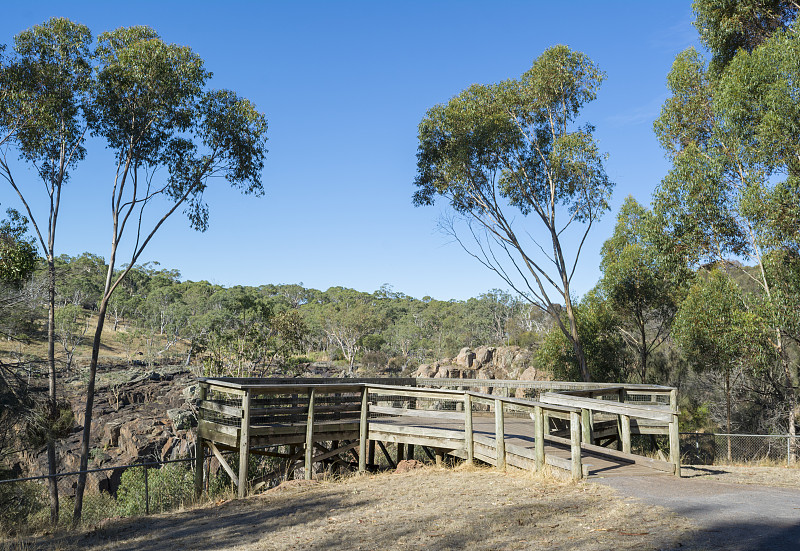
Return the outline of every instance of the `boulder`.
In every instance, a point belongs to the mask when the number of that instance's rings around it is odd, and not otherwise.
[[[456,358],[456,364],[463,367],[468,368],[472,368],[476,356],[474,351],[466,347],[462,348]]]
[[[476,363],[478,368],[488,365],[492,361],[495,350],[495,347],[480,346],[475,350],[474,355],[474,360]]]
[[[172,424],[174,431],[186,430],[197,425],[197,421],[194,413],[186,409],[177,408],[167,410],[167,414]]]
[[[396,474],[400,474],[408,472],[414,470],[419,469],[424,467],[424,464],[422,462],[415,460],[401,460],[397,465],[395,472]]]

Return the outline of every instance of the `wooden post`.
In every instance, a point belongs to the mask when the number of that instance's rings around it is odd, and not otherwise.
[[[197,410],[198,424],[198,429],[196,433],[195,454],[195,498],[199,499],[202,493],[203,486],[204,482],[203,478],[204,464],[204,453],[205,453],[203,440],[199,433],[199,428],[202,423],[203,415],[203,411],[199,406]],[[200,383],[198,387],[198,403],[206,399],[207,393],[207,387],[204,383]]]
[[[465,416],[465,444],[468,464],[472,465],[474,462],[474,451],[473,428],[472,405],[470,393],[465,393],[464,398],[464,404],[463,404]]]
[[[368,422],[369,405],[368,398],[368,389],[366,385],[362,388],[361,405],[361,411],[359,429],[359,472],[365,472],[366,469],[367,459]],[[373,446],[371,455],[374,457],[374,448]]]
[[[680,451],[680,446],[678,422],[678,416],[674,414],[672,416],[672,420],[669,424],[669,440],[670,462],[674,464],[674,474],[679,477],[681,476]]]
[[[672,419],[669,424],[670,459],[674,466],[674,474],[679,477],[681,476],[680,451],[680,444],[678,420],[678,404],[677,389],[670,389],[670,407],[672,411]]]
[[[581,420],[582,436],[583,442],[593,444],[593,427],[592,414],[591,410],[583,408],[581,411]]]
[[[444,456],[442,449],[438,448],[435,448],[435,463],[437,467],[441,467],[443,464],[443,454]]]
[[[581,450],[580,433],[580,414],[574,411],[570,413],[570,425],[571,447],[571,472],[573,480],[578,480],[582,478]]]
[[[250,410],[251,393],[248,388],[242,398],[242,416],[240,432],[239,455],[238,497],[242,498],[246,496],[247,490],[247,484],[249,457]]]
[[[368,455],[366,461],[367,465],[371,466],[375,465],[375,456],[376,446],[374,440],[368,440]]]
[[[631,454],[631,440],[630,417],[627,415],[621,415],[621,432],[622,452]]]
[[[415,451],[414,446],[413,444],[406,444],[406,459],[408,459],[413,460]]]
[[[535,408],[535,459],[537,471],[541,471],[545,464],[544,441],[544,417],[542,407],[537,405]]]
[[[505,470],[506,466],[504,430],[504,406],[502,401],[498,399],[495,399],[495,422],[496,444],[496,468]]]
[[[399,465],[399,462],[404,460],[405,458],[405,444],[403,443],[397,443],[396,461]]]
[[[305,451],[304,480],[311,480],[313,471],[313,429],[314,419],[315,399],[316,389],[312,388],[309,393],[306,430]]]

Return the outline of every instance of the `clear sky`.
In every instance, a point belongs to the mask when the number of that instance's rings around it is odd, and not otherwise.
[[[11,46],[14,34],[57,15],[88,25],[95,35],[121,26],[149,25],[166,41],[191,46],[214,74],[210,87],[231,89],[254,102],[269,120],[269,147],[264,174],[265,194],[262,198],[244,197],[220,183],[206,195],[211,214],[208,232],[191,232],[184,217],[174,216],[150,245],[144,258],[181,271],[183,278],[225,284],[303,283],[307,287],[343,286],[370,292],[385,284],[416,298],[465,299],[504,285],[435,228],[447,205],[415,208],[411,201],[416,167],[417,125],[431,106],[448,100],[472,83],[491,83],[520,76],[549,45],[564,44],[585,53],[608,74],[596,101],[585,108],[583,119],[594,124],[600,149],[610,155],[605,169],[616,186],[612,208],[590,238],[573,284],[577,296],[589,290],[599,278],[599,248],[612,232],[616,212],[627,194],[646,204],[668,167],[651,128],[667,95],[666,76],[677,52],[697,43],[690,1],[362,1],[195,1],[73,2],[8,2],[0,19],[0,43]],[[106,256],[110,245],[109,192],[115,166],[100,143],[90,142],[88,157],[66,188],[56,245],[59,252],[74,255],[86,251]],[[7,183],[0,182],[1,208],[21,206]],[[23,176],[31,192],[41,192],[29,171]]]

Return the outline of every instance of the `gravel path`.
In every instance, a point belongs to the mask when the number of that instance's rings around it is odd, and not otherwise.
[[[750,551],[757,550],[782,551],[800,551],[800,487],[783,487],[721,482],[704,479],[700,476],[702,470],[689,470],[685,473],[691,477],[678,479],[668,475],[637,477],[618,477],[596,478],[591,481],[616,489],[621,495],[639,499],[649,504],[662,506],[695,522],[700,529],[690,540],[681,543],[692,548],[706,548],[710,550]],[[719,471],[711,471],[711,476],[720,477]]]

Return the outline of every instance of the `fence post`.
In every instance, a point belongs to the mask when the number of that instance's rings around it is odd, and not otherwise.
[[[474,462],[474,452],[473,429],[473,421],[472,412],[471,395],[467,392],[465,392],[464,399],[465,429],[465,444],[467,455],[467,461],[471,466]]]
[[[200,434],[200,427],[203,417],[202,403],[206,398],[207,392],[207,388],[204,383],[200,383],[198,387],[198,405],[197,412],[198,428],[196,433],[195,452],[195,498],[199,499],[202,493],[203,485],[204,449],[203,440]]]
[[[314,419],[315,397],[316,389],[312,388],[309,393],[309,399],[307,417],[305,448],[305,456],[304,479],[307,480],[312,480],[313,462],[313,429]]]
[[[581,419],[582,437],[583,441],[590,444],[594,443],[593,441],[592,414],[591,410],[583,408],[581,411]]]
[[[503,403],[500,399],[495,399],[495,422],[496,444],[496,465],[498,469],[506,469],[505,445],[504,436],[504,408]]]
[[[247,482],[249,461],[249,442],[250,420],[250,403],[251,397],[249,388],[242,397],[242,416],[240,432],[239,455],[238,497],[242,498],[245,497],[247,490],[246,486]]]
[[[672,416],[669,425],[669,436],[670,462],[674,464],[674,475],[680,477],[681,475],[680,452],[680,442],[678,420],[678,410],[677,389],[674,388],[670,390],[670,407],[672,412]]]
[[[571,455],[571,472],[573,480],[578,480],[582,478],[581,450],[580,419],[580,414],[576,411],[571,411],[570,416]]]
[[[622,452],[630,454],[631,452],[631,440],[630,417],[627,415],[621,415],[621,430]]]
[[[541,405],[537,405],[535,408],[535,459],[537,472],[543,469],[545,463],[544,442],[544,417]]]
[[[367,463],[368,417],[369,406],[368,397],[368,388],[365,384],[362,388],[361,407],[359,429],[359,472],[365,472]],[[374,463],[374,443],[369,442],[370,463]]]

